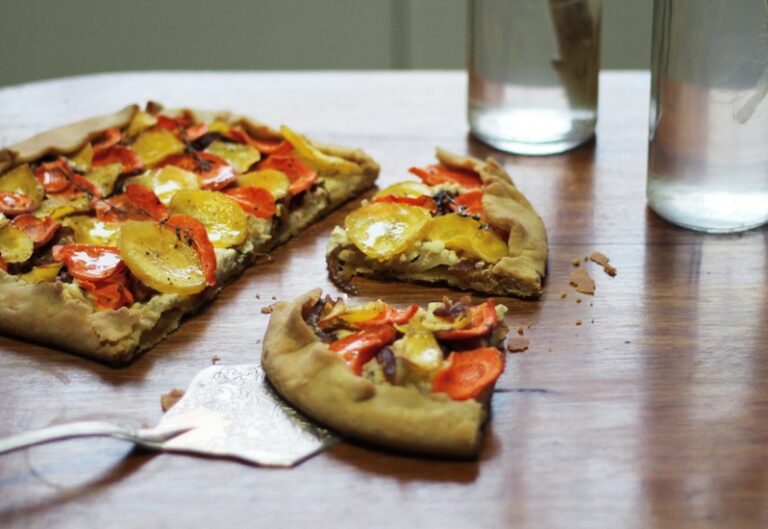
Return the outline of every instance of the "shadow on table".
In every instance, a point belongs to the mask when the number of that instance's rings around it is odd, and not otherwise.
[[[437,457],[418,454],[409,454],[376,446],[356,440],[346,440],[327,452],[326,456],[342,463],[347,464],[367,473],[390,477],[399,481],[407,482],[422,481],[426,482],[469,483],[474,482],[479,475],[481,466],[496,457],[500,450],[500,443],[492,428],[486,425],[480,455],[475,459],[454,459],[446,457]]]
[[[71,487],[54,485],[47,482],[30,467],[27,467],[37,478],[54,487],[53,492],[42,499],[38,498],[30,501],[28,496],[12,505],[0,507],[0,519],[5,523],[26,519],[30,516],[42,513],[61,506],[67,503],[85,498],[89,496],[103,492],[106,488],[127,478],[138,471],[160,453],[149,452],[135,448],[113,466],[86,483]],[[7,492],[3,491],[2,482],[0,480],[0,493],[4,498],[8,498]]]

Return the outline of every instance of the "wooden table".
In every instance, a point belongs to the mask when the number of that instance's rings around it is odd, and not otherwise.
[[[461,73],[155,73],[88,76],[0,89],[0,145],[12,143],[42,129],[152,98],[173,105],[230,108],[273,124],[288,123],[320,140],[362,147],[382,163],[382,184],[405,177],[408,166],[429,163],[436,144],[457,152],[498,156],[543,217],[550,236],[549,274],[543,298],[536,302],[509,300],[511,326],[524,326],[532,344],[526,353],[510,355],[493,400],[493,417],[479,461],[469,462],[430,460],[385,453],[347,442],[290,470],[263,469],[223,460],[143,453],[115,440],[86,440],[37,447],[0,458],[0,527],[302,527],[579,528],[718,527],[768,527],[768,229],[730,236],[704,235],[672,227],[647,210],[644,197],[649,76],[635,72],[606,72],[602,77],[598,142],[565,155],[545,158],[505,157],[469,139],[465,121],[465,76]],[[218,354],[223,365],[257,362],[267,318],[258,310],[276,298],[287,299],[317,285],[334,292],[325,275],[323,253],[328,232],[351,209],[351,204],[276,251],[274,261],[252,268],[214,303],[130,367],[116,370],[47,348],[0,337],[0,436],[82,418],[153,424],[161,417],[159,396],[173,387],[183,387]],[[589,264],[598,285],[595,297],[579,295],[567,284],[573,259],[595,250],[604,251],[619,270],[615,279]],[[447,290],[362,281],[362,295],[396,302],[432,300]]]

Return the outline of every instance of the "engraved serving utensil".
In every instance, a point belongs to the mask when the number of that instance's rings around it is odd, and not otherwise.
[[[196,376],[182,399],[167,412],[156,428],[140,429],[122,426],[106,422],[81,422],[59,425],[0,439],[0,454],[43,443],[80,437],[107,436],[132,442],[149,449],[168,452],[191,453],[209,456],[233,458],[258,465],[290,467],[335,444],[340,439],[329,431],[310,422],[281,399],[272,389],[259,365],[213,366],[205,369]]]
[[[190,430],[190,427],[177,427],[163,430],[157,429],[139,429],[106,422],[92,421],[56,425],[0,439],[0,455],[24,448],[56,441],[75,438],[105,436],[132,442],[142,447],[154,450],[161,450],[164,442]]]

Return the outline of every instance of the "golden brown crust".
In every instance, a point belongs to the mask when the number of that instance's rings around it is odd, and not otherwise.
[[[348,176],[332,193],[322,188],[311,191],[305,198],[305,208],[291,211],[272,238],[252,247],[245,253],[231,251],[220,254],[217,287],[188,298],[173,295],[156,295],[147,302],[116,310],[98,311],[86,300],[76,286],[53,283],[32,284],[0,270],[0,332],[51,345],[116,366],[127,364],[179,326],[183,317],[194,312],[217,295],[219,291],[241,273],[253,260],[254,255],[267,252],[286,241],[310,224],[315,222],[343,203],[372,186],[378,174],[378,165],[362,151],[349,149],[323,149],[325,153],[348,157],[360,165],[360,173]],[[126,126],[138,110],[139,106],[133,105],[117,113],[93,118],[48,131],[0,151],[0,174],[19,164],[29,162],[47,154],[70,154],[76,152],[106,128]],[[260,138],[280,138],[279,133],[250,119],[225,112],[213,112],[188,109],[162,110],[171,117],[189,111],[197,119],[210,120],[217,117],[233,124],[241,124]],[[158,113],[163,107],[156,103],[150,103],[147,109]],[[229,255],[223,263],[221,255]]]
[[[470,157],[461,157],[437,148],[437,158],[446,166],[469,168],[477,172],[483,182],[483,208],[491,224],[509,233],[508,244],[510,256],[503,258],[493,266],[493,273],[501,276],[515,278],[527,290],[525,297],[541,295],[542,281],[545,275],[548,251],[548,242],[546,229],[541,219],[527,199],[516,187],[511,178],[504,170],[497,161],[490,157],[485,161]]]
[[[69,124],[46,131],[14,145],[0,150],[0,175],[14,166],[35,160],[49,154],[66,154],[78,151],[89,141],[106,129],[112,127],[122,127],[128,124],[139,109],[138,105],[131,105],[116,113],[96,117]]]
[[[427,395],[415,388],[373,383],[367,379],[353,374],[341,358],[332,352],[315,334],[303,318],[304,307],[313,305],[322,296],[319,289],[310,292],[291,302],[280,302],[274,305],[264,342],[262,362],[265,372],[276,389],[284,398],[315,419],[342,433],[388,447],[424,453],[458,456],[476,455],[480,445],[482,425],[486,414],[483,404],[473,400],[455,401],[442,393]]]

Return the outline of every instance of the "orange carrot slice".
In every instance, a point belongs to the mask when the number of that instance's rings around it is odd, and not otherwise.
[[[394,341],[397,333],[392,325],[385,324],[372,327],[351,334],[333,342],[329,346],[330,350],[340,355],[346,362],[355,374],[360,375],[362,371],[362,367],[374,356],[377,351]]]
[[[447,393],[453,400],[465,400],[474,398],[493,385],[504,369],[504,357],[502,352],[495,348],[486,347],[467,351],[450,353],[448,366],[435,374],[432,384],[433,391]]]
[[[481,187],[482,183],[478,174],[474,171],[463,169],[450,169],[442,165],[430,165],[425,168],[411,167],[408,171],[420,177],[425,184],[430,185],[436,185],[444,183],[456,183],[467,189],[476,189]]]

